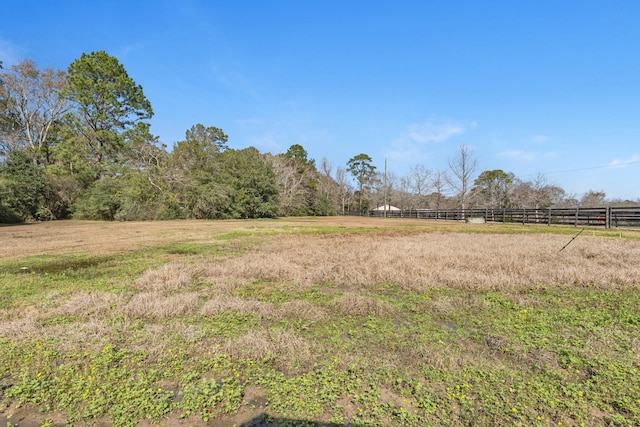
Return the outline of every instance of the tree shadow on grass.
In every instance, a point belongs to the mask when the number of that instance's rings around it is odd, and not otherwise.
[[[343,427],[347,426],[352,427],[365,427],[371,424],[355,423],[349,423],[343,424],[322,422],[287,418],[277,417],[273,417],[266,413],[263,413],[241,424],[240,427]]]

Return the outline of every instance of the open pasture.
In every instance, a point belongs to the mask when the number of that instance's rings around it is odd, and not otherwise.
[[[0,228],[0,420],[17,425],[195,425],[385,425],[448,425],[640,426],[640,235],[635,231],[586,230],[560,252],[579,230],[575,228],[449,223],[377,218],[336,217],[248,221],[200,221],[116,223],[66,221]]]

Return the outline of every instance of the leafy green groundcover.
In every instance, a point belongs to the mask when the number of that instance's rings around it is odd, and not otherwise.
[[[1,401],[5,407],[12,402],[36,404],[45,414],[63,413],[68,423],[105,419],[117,426],[134,425],[144,418],[157,422],[167,415],[196,416],[203,421],[228,417],[253,404],[245,399],[247,388],[260,388],[265,396],[264,411],[277,419],[359,425],[640,425],[640,371],[636,354],[639,319],[636,309],[638,302],[638,291],[602,291],[594,289],[554,290],[526,295],[532,303],[526,306],[499,292],[476,294],[439,288],[424,294],[403,292],[389,284],[370,295],[408,310],[385,315],[339,316],[304,327],[302,334],[326,347],[326,353],[316,356],[312,368],[287,371],[275,363],[276,354],[257,360],[210,353],[195,353],[176,345],[164,349],[159,356],[127,348],[127,343],[106,343],[99,352],[71,352],[57,341],[19,343],[5,338],[0,343]],[[466,300],[469,304],[436,319],[422,309],[426,304],[453,299]],[[323,304],[321,294],[297,296]],[[238,315],[234,321],[256,323],[256,318]],[[358,355],[347,365],[340,357],[346,354]]]

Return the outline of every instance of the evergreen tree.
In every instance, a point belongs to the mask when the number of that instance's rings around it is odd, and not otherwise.
[[[50,194],[50,188],[44,168],[34,164],[31,157],[23,150],[10,152],[0,170],[0,203],[5,206],[5,213],[13,211],[22,221],[35,220],[45,220],[52,219],[52,215],[47,206],[47,199]]]
[[[93,167],[95,180],[105,173],[114,174],[117,170],[118,156],[129,142],[136,139],[153,140],[148,125],[143,121],[152,117],[153,113],[150,102],[145,97],[141,86],[136,84],[128,75],[123,65],[115,58],[102,51],[83,54],[68,67],[68,95],[74,105],[74,112],[66,117],[71,133],[65,140],[65,145],[73,147],[63,147],[59,153],[79,154]],[[116,171],[109,168],[115,165]]]

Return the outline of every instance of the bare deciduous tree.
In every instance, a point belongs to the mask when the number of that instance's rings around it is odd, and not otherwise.
[[[566,197],[565,191],[559,187],[548,183],[544,174],[539,173],[530,181],[522,181],[516,178],[512,196],[513,207],[544,209],[554,206],[559,206]]]
[[[443,201],[446,197],[446,194],[449,189],[448,183],[449,179],[447,175],[444,171],[439,170],[433,173],[430,181],[430,185],[432,192],[430,199],[431,199],[434,205],[435,209],[440,209]]]
[[[598,191],[590,190],[584,193],[580,200],[580,207],[602,207],[607,206],[607,202],[606,193],[603,191]]]
[[[424,203],[423,198],[427,193],[430,181],[433,173],[422,165],[416,165],[410,170],[408,178],[408,185],[416,200],[415,207],[420,208]]]
[[[321,158],[320,167],[320,171],[319,171],[323,176],[330,177],[332,176],[333,165],[331,163],[326,157]]]
[[[64,71],[50,69],[38,70],[34,62],[30,60],[24,60],[18,64],[13,66],[10,70],[0,75],[0,98],[3,104],[2,119],[0,130],[0,140],[3,141],[4,151],[28,147],[35,163],[49,164],[49,153],[50,134],[56,122],[60,120],[69,109],[70,105],[66,98],[60,93],[67,83]]]
[[[477,168],[477,160],[473,155],[473,151],[469,146],[461,145],[455,158],[449,159],[449,165],[450,169],[453,174],[453,177],[449,177],[448,182],[451,187],[456,191],[459,202],[462,209],[466,208],[473,176]]]
[[[350,203],[351,196],[353,192],[348,179],[347,178],[347,173],[346,169],[341,167],[337,167],[336,172],[335,180],[338,185],[339,189],[339,198],[341,206],[340,212],[344,215],[346,209]]]
[[[323,157],[320,163],[318,190],[320,196],[328,198],[335,208],[335,212],[340,212],[343,210],[340,206],[341,194],[341,190],[339,185],[332,176],[333,174],[333,166],[329,160],[325,157]]]
[[[270,155],[268,158],[275,173],[276,179],[279,189],[280,204],[281,214],[288,215],[299,203],[299,199],[304,197],[304,182],[306,175],[298,172],[298,165],[291,159],[281,155]]]

